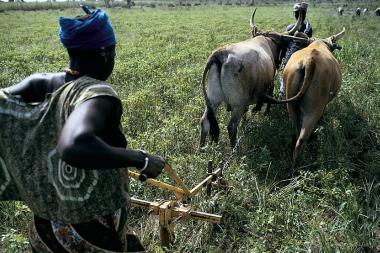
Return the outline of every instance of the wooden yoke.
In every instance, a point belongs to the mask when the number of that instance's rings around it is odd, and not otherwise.
[[[221,220],[222,216],[198,211],[193,211],[190,205],[181,203],[183,199],[189,200],[189,197],[194,196],[199,193],[203,186],[207,186],[208,192],[211,191],[211,183],[216,180],[217,175],[221,175],[222,170],[220,168],[214,172],[210,173],[212,170],[212,163],[209,161],[208,171],[208,175],[204,180],[191,190],[189,190],[181,179],[171,167],[167,163],[163,169],[169,174],[169,176],[179,187],[164,183],[154,179],[146,179],[146,183],[159,188],[173,192],[175,195],[177,200],[147,201],[134,198],[131,198],[131,202],[132,206],[136,206],[148,208],[150,209],[150,213],[159,216],[160,236],[162,246],[169,247],[174,239],[174,222],[181,220],[195,219],[209,222],[215,224],[219,224]],[[129,171],[129,176],[137,180],[139,179],[139,174],[135,172]]]

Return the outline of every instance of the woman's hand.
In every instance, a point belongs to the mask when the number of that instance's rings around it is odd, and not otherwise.
[[[142,182],[149,178],[154,178],[158,177],[161,173],[165,165],[165,161],[161,156],[155,155],[147,155],[147,159],[148,157],[146,168],[142,168],[142,169],[140,172],[140,176],[139,178]]]

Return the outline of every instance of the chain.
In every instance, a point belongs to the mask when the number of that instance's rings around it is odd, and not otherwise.
[[[227,158],[223,163],[222,167],[222,172],[229,168],[229,167],[236,157],[239,148],[245,136],[252,130],[253,126],[252,121],[253,123],[253,117],[251,117],[248,121],[244,127],[242,134],[240,135],[239,136],[234,147],[233,148],[229,153],[228,157]],[[215,204],[218,198],[222,192],[218,192],[210,201],[208,205],[207,204],[207,209],[209,209],[213,210]],[[201,223],[197,225],[196,225],[194,230],[192,231],[200,231],[200,230],[204,224],[205,223]],[[221,225],[216,225],[219,226]]]
[[[235,145],[229,153],[228,157],[227,158],[223,163],[222,169],[223,173],[226,169],[228,169],[232,162],[236,157],[239,148],[241,143],[245,136],[247,134],[252,131],[253,126],[252,121],[253,123],[253,114],[245,125],[242,133],[238,138]]]

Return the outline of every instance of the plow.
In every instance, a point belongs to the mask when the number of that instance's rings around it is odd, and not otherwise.
[[[212,185],[221,185],[223,173],[223,168],[219,168],[213,171],[212,161],[209,161],[206,176],[204,179],[193,188],[189,189],[183,181],[171,167],[168,163],[165,166],[163,172],[167,173],[170,179],[176,184],[174,185],[162,182],[158,180],[149,178],[144,181],[147,184],[174,193],[175,198],[168,200],[147,201],[135,198],[131,198],[131,206],[147,208],[150,214],[158,216],[159,221],[159,225],[161,246],[168,247],[173,243],[174,237],[174,226],[178,221],[198,220],[208,222],[214,224],[220,224],[222,216],[215,214],[198,211],[194,210],[194,206],[190,204],[191,198],[197,195],[205,188],[207,196],[211,196]],[[129,176],[137,180],[141,180],[140,174],[133,171],[129,171]]]
[[[205,189],[207,196],[211,197],[212,187],[221,189],[226,187],[226,183],[223,177],[224,172],[227,170],[237,154],[240,145],[246,134],[251,132],[253,126],[250,120],[245,126],[234,147],[225,158],[224,160],[220,162],[218,168],[214,170],[213,165],[213,161],[208,160],[207,170],[205,178],[193,188],[189,189],[183,181],[169,164],[166,163],[162,173],[167,173],[169,177],[176,184],[173,185],[149,178],[143,181],[147,184],[173,193],[176,198],[171,200],[149,201],[131,198],[131,205],[137,207],[148,208],[150,214],[158,216],[160,234],[161,246],[168,248],[173,243],[174,237],[174,224],[180,221],[198,220],[215,224],[220,224],[222,217],[221,215],[197,211],[193,205],[189,204],[191,198],[195,196]],[[139,173],[133,171],[129,171],[129,177],[142,181]],[[220,192],[211,199],[216,200]]]

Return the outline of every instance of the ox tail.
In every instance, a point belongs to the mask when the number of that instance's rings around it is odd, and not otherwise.
[[[215,113],[212,108],[211,103],[208,97],[206,87],[205,85],[209,70],[212,64],[217,64],[219,71],[227,55],[228,57],[228,53],[225,49],[221,48],[213,52],[209,57],[205,66],[202,78],[202,89],[207,109],[207,113],[206,116],[209,121],[210,125],[210,128],[209,133],[212,139],[217,140],[220,132],[216,117],[215,118]]]
[[[309,87],[310,84],[312,79],[315,68],[315,64],[313,60],[312,60],[305,64],[305,73],[304,80],[302,84],[301,88],[296,95],[288,99],[283,100],[279,100],[268,95],[269,94],[264,95],[266,96],[266,100],[271,103],[278,104],[288,103],[291,102],[296,101],[302,98]]]

